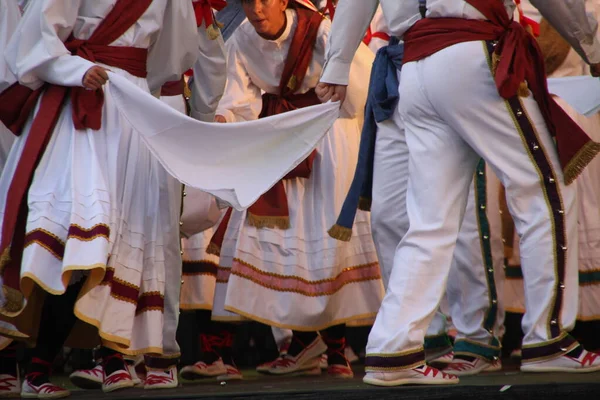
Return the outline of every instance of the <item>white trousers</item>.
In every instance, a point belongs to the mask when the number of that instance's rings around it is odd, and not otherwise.
[[[507,190],[510,210],[521,238],[522,263],[526,287],[527,313],[522,321],[525,334],[523,353],[524,361],[557,356],[572,348],[577,344],[563,332],[573,326],[577,307],[577,236],[575,196],[574,187],[565,187],[555,148],[537,104],[532,97],[506,100],[499,97],[490,69],[490,57],[484,42],[468,42],[449,47],[423,60],[404,64],[400,89],[401,99],[399,107],[406,130],[406,140],[409,150],[409,172],[406,200],[410,226],[397,249],[386,295],[369,338],[366,365],[368,370],[413,368],[424,362],[423,344],[424,336],[442,298],[451,267],[459,230],[467,206],[469,190],[480,156],[490,165]]]
[[[499,181],[485,166],[476,172],[469,195],[467,209],[458,238],[448,285],[448,298],[452,320],[458,331],[458,353],[464,346],[466,352],[490,358],[498,355],[500,350],[497,340],[502,335],[504,314],[501,300],[496,293],[502,293],[503,279],[503,250],[498,200],[499,192]],[[408,230],[409,222],[406,209],[409,151],[400,114],[397,109],[392,119],[379,123],[375,148],[372,209],[372,230],[380,262],[384,284],[387,288],[392,271],[394,254],[399,243]],[[438,311],[427,332],[426,346],[433,351],[444,344],[447,329],[446,316]],[[491,345],[494,349],[492,355],[489,350]]]

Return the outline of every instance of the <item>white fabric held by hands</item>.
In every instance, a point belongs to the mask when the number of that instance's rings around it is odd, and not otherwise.
[[[574,108],[579,113],[589,117],[600,111],[600,79],[590,76],[576,76],[572,77],[548,78],[548,84],[550,93],[555,95],[561,98]]]
[[[314,106],[250,122],[225,124],[200,122],[171,109],[149,94],[144,92],[123,78],[109,72],[109,81],[105,88],[113,96],[122,115],[142,137],[150,149],[167,171],[186,185],[205,191],[224,201],[238,210],[244,210],[307,157],[331,127],[339,115],[339,102]]]

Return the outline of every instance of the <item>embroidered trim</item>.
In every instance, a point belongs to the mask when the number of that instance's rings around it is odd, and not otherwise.
[[[562,306],[562,299],[564,288],[564,284],[567,244],[565,229],[564,208],[556,174],[548,158],[543,145],[539,139],[539,135],[519,97],[517,96],[505,101],[507,109],[522,140],[523,146],[530,158],[538,173],[540,182],[551,218],[554,260],[555,282],[553,297],[553,304],[547,322],[549,336],[554,338],[560,336],[562,332],[560,320],[560,313]],[[490,60],[489,55],[495,51],[491,42],[486,42],[485,47],[487,48],[488,64]],[[493,70],[493,59],[490,66]]]
[[[478,226],[481,254],[483,261],[483,266],[485,270],[486,284],[488,288],[488,308],[483,323],[483,327],[493,338],[493,329],[495,325],[497,316],[498,308],[497,292],[496,288],[491,243],[491,231],[487,214],[487,183],[486,164],[484,160],[480,160],[476,169],[474,181],[475,205],[477,222]]]
[[[381,279],[381,276],[378,263],[374,263],[345,269],[335,277],[316,281],[311,281],[295,276],[288,276],[265,272],[243,261],[235,258],[230,273],[244,279],[249,280],[259,285],[275,291],[288,292],[292,292],[307,296],[314,297],[334,294],[350,283],[360,282]]]
[[[571,336],[565,333],[554,340],[534,345],[523,346],[522,350],[523,362],[535,362],[554,358],[559,355],[565,354],[569,352],[580,344]]]
[[[365,362],[365,371],[393,371],[411,369],[421,366],[425,364],[425,355],[423,347],[399,353],[392,353],[388,354],[378,353],[371,353],[366,355]]]
[[[600,152],[600,143],[590,141],[583,146],[569,162],[564,169],[564,176],[565,184],[568,185],[574,181],[583,171],[588,165]]]
[[[110,229],[108,225],[104,224],[96,224],[91,228],[87,229],[80,226],[81,225],[73,224],[69,228],[67,238],[67,240],[71,238],[76,239],[80,241],[91,241],[99,237],[103,237],[108,240],[110,233]]]
[[[248,225],[255,227],[259,229],[267,228],[274,229],[283,229],[285,230],[290,228],[290,221],[288,216],[261,216],[257,215],[247,212],[247,218],[246,218]]]

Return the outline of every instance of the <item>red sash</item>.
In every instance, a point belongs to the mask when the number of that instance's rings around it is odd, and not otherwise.
[[[293,37],[281,78],[278,94],[271,94],[267,93],[263,95],[263,106],[259,118],[270,116],[318,104],[320,103],[313,89],[303,94],[294,94],[301,86],[313,57],[313,51],[316,41],[319,27],[323,19],[321,14],[307,9],[299,8],[295,10],[298,17],[297,27]],[[259,228],[267,227],[272,228],[288,229],[290,225],[287,198],[283,182],[279,181],[276,185],[260,197],[248,210],[248,223]],[[303,178],[309,178],[316,155],[316,150],[287,175],[282,179]],[[231,212],[227,212],[211,241],[209,252],[218,255]]]
[[[185,89],[185,82],[183,76],[180,80],[168,82],[164,84],[161,88],[161,96],[175,96],[184,95]]]
[[[501,0],[465,0],[487,17],[487,21],[452,18],[426,18],[419,21],[404,34],[405,46],[404,63],[420,60],[450,46],[467,41],[497,41],[494,55],[494,77],[500,96],[508,100],[517,95],[526,96],[531,91],[541,111],[550,132],[556,140],[559,157],[563,170],[566,184],[571,184],[600,151],[600,144],[592,141],[587,135],[566,113],[553,99],[548,90],[543,56],[534,37],[521,25],[510,18]]]
[[[5,287],[20,290],[20,269],[28,210],[27,195],[35,169],[45,150],[65,102],[70,94],[70,101],[73,112],[73,122],[76,129],[100,129],[104,99],[103,90],[91,91],[81,87],[66,87],[48,84],[37,90],[33,91],[16,83],[0,95],[0,118],[15,134],[19,134],[40,97],[40,108],[33,120],[25,145],[10,186],[5,209],[0,246],[0,270],[3,274]],[[123,69],[138,77],[146,77],[147,49],[108,46],[125,33],[145,12],[151,4],[151,0],[117,0],[115,6],[97,28],[88,40],[80,40],[71,36],[65,43],[65,47],[73,54],[94,62],[102,63]]]

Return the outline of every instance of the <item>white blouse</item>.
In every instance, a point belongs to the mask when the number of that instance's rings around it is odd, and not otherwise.
[[[242,23],[226,44],[228,68],[226,89],[216,113],[223,116],[229,122],[249,121],[257,119],[262,109],[262,92],[278,94],[280,80],[297,25],[297,14],[293,9],[286,9],[287,25],[282,35],[273,41],[262,38],[247,20]],[[352,80],[347,99],[342,109],[341,117],[358,117],[362,120],[371,65],[373,60],[373,54],[364,46],[355,59],[353,70],[357,78]],[[304,93],[317,86],[324,64],[327,43],[331,26],[329,19],[324,19],[319,28],[312,58],[306,75],[297,93]]]
[[[77,56],[72,56],[63,43],[71,33],[78,39],[88,39],[100,23],[115,5],[116,0],[38,0],[29,3],[28,8],[6,52],[7,62],[21,83],[34,89],[41,86],[44,82],[67,86],[82,86],[82,79],[88,69],[95,64]],[[151,91],[157,90],[165,82],[179,79],[180,75],[192,66],[198,55],[198,44],[196,23],[191,1],[154,0],[139,20],[123,35],[110,45],[115,46],[125,46],[149,49],[148,64],[148,81]]]

